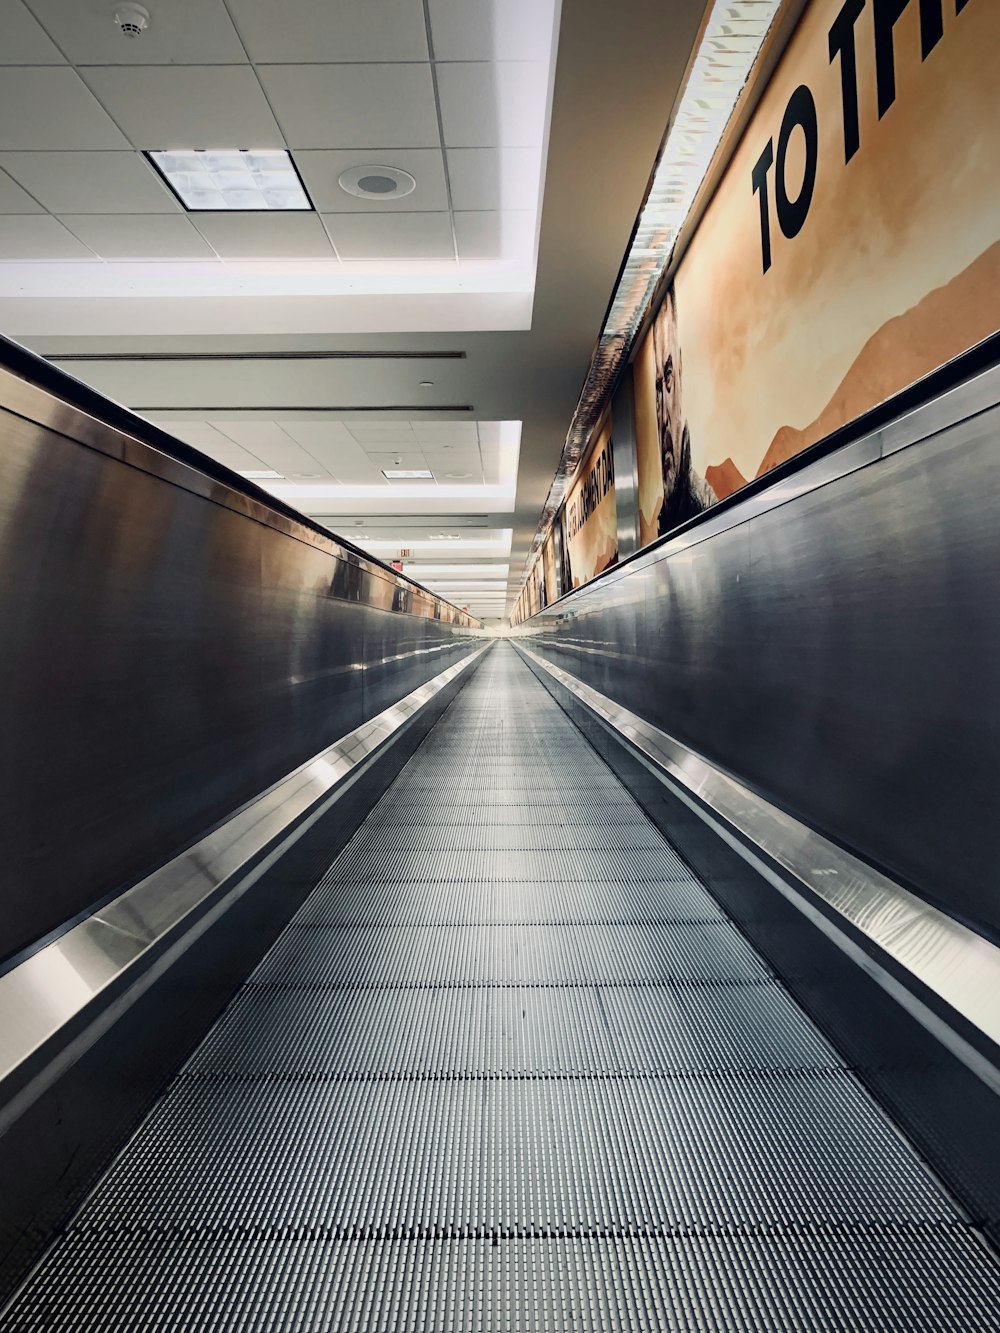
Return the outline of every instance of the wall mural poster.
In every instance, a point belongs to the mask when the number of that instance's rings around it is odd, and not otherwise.
[[[674,284],[635,359],[634,372],[641,539],[644,544],[849,422],[1000,328],[1000,97],[997,93],[1000,5],[996,0],[898,0],[892,6],[857,0],[813,0],[800,22],[675,276]]]
[[[614,481],[613,445],[609,418],[598,433],[586,461],[567,494],[563,515],[564,558],[567,570],[568,586],[577,587],[618,561],[617,514]]]
[[[541,564],[543,568],[545,604],[548,605],[555,601],[559,595],[557,574],[555,540],[554,531],[550,531],[543,547]]]
[[[528,615],[534,615],[540,610],[539,597],[539,589],[537,573],[537,562],[529,572],[527,585],[528,597]]]

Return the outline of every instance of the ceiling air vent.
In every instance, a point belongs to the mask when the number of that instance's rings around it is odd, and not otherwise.
[[[350,194],[360,198],[380,200],[396,199],[410,194],[416,189],[415,177],[400,169],[386,166],[363,165],[346,170],[337,178],[341,188]]]

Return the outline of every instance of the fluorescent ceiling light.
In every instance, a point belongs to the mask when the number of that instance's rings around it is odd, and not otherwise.
[[[250,479],[283,479],[283,474],[273,470],[239,470],[237,475]]]
[[[462,578],[446,578],[432,577],[424,580],[426,586],[443,589],[447,588],[458,589],[475,589],[494,592],[498,594],[507,592],[507,580],[501,576],[497,578],[478,579]]]
[[[433,471],[426,469],[382,469],[382,475],[388,480],[403,480],[426,479],[433,480],[434,476]]]
[[[172,150],[168,151],[150,151],[147,156],[185,208],[191,211],[311,211],[312,205],[290,156],[286,150]]]
[[[418,581],[435,580],[446,580],[455,584],[471,579],[507,578],[510,566],[506,563],[460,564],[442,565],[438,564],[410,563],[404,560],[404,572]]]

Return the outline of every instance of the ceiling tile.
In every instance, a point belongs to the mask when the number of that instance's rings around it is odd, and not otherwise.
[[[541,150],[536,147],[509,147],[505,148],[453,148],[446,151],[453,207],[459,210],[509,210],[532,209],[537,208],[541,170]]]
[[[391,259],[412,260],[449,259],[454,257],[454,246],[450,216],[446,213],[328,214],[325,220],[340,257],[346,260],[372,260]]]
[[[543,142],[548,83],[548,66],[543,62],[504,62],[499,64],[465,63],[439,64],[437,72],[444,140],[448,147],[537,146]]]
[[[357,447],[345,424],[339,421],[281,421],[281,427],[296,441],[318,458],[318,450],[326,451],[340,447],[352,449]]]
[[[314,457],[285,431],[279,423],[273,421],[245,420],[230,421],[219,419],[214,421],[216,429],[253,454],[263,462],[266,467],[274,469],[286,477],[300,479],[304,476],[322,479],[326,474]]]
[[[264,465],[253,454],[241,448],[219,432],[208,422],[184,422],[156,419],[156,424],[169,433],[205,454],[210,458],[235,471],[257,469]]]
[[[35,260],[57,261],[62,260],[90,260],[98,262],[92,252],[76,238],[57,220],[47,215],[32,216],[0,216],[0,261]]]
[[[177,213],[180,207],[141,154],[130,151],[106,152],[32,152],[10,153],[0,156],[0,165],[53,213]]]
[[[160,428],[180,440],[204,452],[210,452],[212,448],[223,445],[225,441],[210,423],[198,421],[179,421],[161,417],[147,418]]]
[[[144,149],[167,148],[283,148],[284,142],[252,69],[246,66],[204,66],[91,67],[84,71],[86,80],[135,147]]]
[[[385,212],[446,211],[448,204],[442,152],[436,149],[366,150],[340,151],[320,151],[300,150],[293,155],[316,208],[323,213]],[[392,167],[408,172],[417,181],[416,190],[398,199],[388,198],[384,200],[366,199],[353,196],[339,186],[338,177],[346,169],[364,165]]]
[[[64,58],[25,6],[18,0],[5,0],[2,9],[3,44],[1,57],[3,65],[22,65],[65,64]]]
[[[127,143],[113,122],[74,70],[67,67],[5,68],[0,84],[0,149],[18,150],[127,148]]]
[[[415,438],[410,422],[347,422],[346,427],[354,439],[368,447],[381,445],[388,446],[399,442],[413,447]]]
[[[206,213],[191,215],[193,223],[218,254],[225,259],[334,259],[329,240],[318,217],[311,213]]]
[[[28,0],[28,4],[74,64],[121,65],[246,63],[245,53],[222,0],[171,0],[167,3],[149,3],[150,17],[148,28],[136,39],[127,38],[114,20],[115,5],[97,0]]]
[[[286,432],[301,444],[326,472],[344,484],[372,484],[383,479],[361,446],[353,438],[343,422],[298,422],[282,421],[282,425]]]
[[[0,214],[36,214],[44,212],[42,206],[33,199],[13,180],[4,172],[0,170]]]
[[[387,450],[383,448],[368,447],[366,451],[369,459],[378,470],[391,470],[395,469],[410,470],[427,470],[427,463],[421,451],[412,447],[408,449],[401,447],[395,450]]]
[[[443,61],[549,60],[554,27],[554,0],[428,0],[435,59]]]
[[[188,218],[180,214],[168,215],[103,215],[86,214],[63,216],[59,219],[79,238],[105,260],[126,260],[215,259],[214,252],[194,228]]]
[[[433,441],[450,444],[475,443],[478,438],[476,422],[444,421],[425,421],[413,423],[413,431],[416,438],[421,441]]]
[[[507,262],[520,262],[530,259],[534,242],[535,214],[529,211],[501,213],[497,212],[473,211],[454,213],[454,220],[457,251],[460,260],[501,260]]]
[[[263,0],[228,0],[252,61],[263,63],[380,62],[427,60],[428,54],[422,0],[394,0],[391,7],[368,0],[296,0],[295,4]]]
[[[440,144],[430,65],[415,64],[348,64],[317,66],[283,65],[264,66],[258,72],[290,147],[323,149],[433,147]]]

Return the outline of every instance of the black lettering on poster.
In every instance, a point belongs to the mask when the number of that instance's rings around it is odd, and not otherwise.
[[[783,114],[776,156],[773,139],[769,139],[751,171],[752,192],[759,197],[762,268],[765,275],[772,266],[769,189],[769,175],[774,165],[775,210],[783,235],[792,240],[804,227],[811,205],[817,172],[819,135],[815,98],[807,85],[799,85],[790,97]],[[919,8],[920,58],[925,62],[944,37],[944,0],[872,0],[875,88],[879,119],[885,116],[897,99],[895,26],[912,2]],[[857,26],[869,0],[845,0],[828,32],[828,54],[830,63],[839,63],[845,165],[850,162],[861,147],[858,75]],[[789,198],[785,170],[787,148],[793,131],[799,127],[805,136],[806,164],[804,179],[796,199]],[[955,13],[959,16],[971,0],[955,0]]]
[[[595,460],[567,510],[567,530],[570,538],[575,538],[588,520],[613,487],[614,476],[612,442],[610,436]]]

